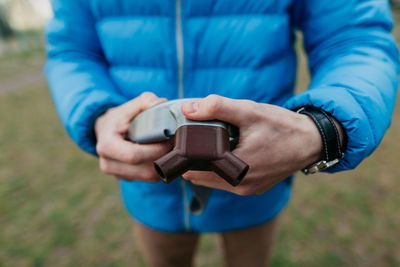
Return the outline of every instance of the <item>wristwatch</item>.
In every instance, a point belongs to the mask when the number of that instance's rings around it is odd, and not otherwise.
[[[307,175],[308,174],[313,174],[326,169],[333,166],[339,162],[344,156],[340,142],[339,132],[332,118],[328,113],[321,109],[311,106],[304,106],[297,110],[297,113],[306,115],[310,117],[316,125],[321,135],[323,147],[323,159],[303,169],[302,172]]]

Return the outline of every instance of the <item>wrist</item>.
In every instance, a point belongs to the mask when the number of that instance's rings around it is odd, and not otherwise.
[[[313,121],[309,116],[303,114],[299,114],[300,116],[299,118],[303,127],[304,134],[307,138],[308,142],[305,143],[306,147],[308,147],[309,152],[307,156],[308,161],[311,161],[310,164],[323,159],[323,149],[322,138],[320,133],[316,125]],[[333,116],[332,118],[337,129],[339,135],[340,145],[343,151],[345,145],[345,136],[343,127]]]
[[[98,133],[96,128],[99,126],[95,126],[98,124],[99,118],[103,117],[106,112],[111,108],[115,107],[115,105],[111,104],[106,104],[102,106],[98,108],[98,109],[92,116],[89,121],[88,134],[89,140],[94,144],[98,143],[97,142],[97,137]]]
[[[95,119],[97,120],[95,120],[93,128],[96,138],[98,137],[99,133],[100,132],[102,128],[103,122],[105,119],[105,113],[102,114]]]
[[[315,128],[319,131],[322,142],[322,154],[319,160],[316,161],[312,164],[302,170],[305,174],[314,173],[328,168],[338,163],[341,158],[342,160],[344,153],[342,152],[344,140],[344,132],[340,124],[329,114],[323,110],[312,106],[305,106],[297,110],[297,113],[306,115],[313,121]]]
[[[338,131],[340,143],[340,148],[341,146],[342,151],[344,151],[346,141],[345,143],[345,133],[342,125],[332,116],[331,117],[332,119],[336,127],[336,128]]]
[[[300,142],[304,143],[303,144],[303,149],[304,153],[303,158],[303,164],[306,166],[313,164],[315,162],[320,161],[323,157],[323,143],[321,135],[317,127],[313,121],[309,116],[303,114],[299,114],[299,121],[302,128],[301,132],[303,136]]]

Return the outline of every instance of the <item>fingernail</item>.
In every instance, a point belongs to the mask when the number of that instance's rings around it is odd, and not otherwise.
[[[184,173],[186,174],[182,175],[182,178],[186,180],[190,180],[191,177],[190,174]]]
[[[188,113],[194,113],[198,111],[199,106],[198,102],[187,102],[182,105],[182,108],[183,112]]]

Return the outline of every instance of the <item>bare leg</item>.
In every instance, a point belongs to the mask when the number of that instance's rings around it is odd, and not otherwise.
[[[134,227],[135,231],[135,235],[139,245],[142,254],[148,267],[191,267],[193,264],[194,253],[197,245],[199,235],[195,233],[169,233],[153,230],[139,223],[135,223]]]
[[[271,257],[273,245],[274,245],[276,237],[278,218],[276,218],[265,224],[258,226],[241,230],[228,232],[222,234],[223,247],[225,262],[227,267],[241,267],[245,266],[258,267],[264,267],[268,266]]]

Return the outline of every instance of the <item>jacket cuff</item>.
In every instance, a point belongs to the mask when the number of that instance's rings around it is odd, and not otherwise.
[[[125,98],[115,95],[111,95],[100,92],[93,92],[90,96],[84,99],[69,117],[66,121],[66,129],[71,137],[79,147],[90,154],[97,155],[96,150],[96,139],[94,130],[94,126],[96,119],[110,108],[121,105],[127,101]]]
[[[337,121],[341,123],[348,139],[344,158],[337,164],[324,171],[331,173],[344,170],[354,169],[362,160],[373,152],[377,145],[367,115],[351,94],[345,88],[331,86],[321,87],[306,91],[295,96],[288,100],[283,107],[293,110],[303,106],[310,105],[324,110],[332,115]]]

